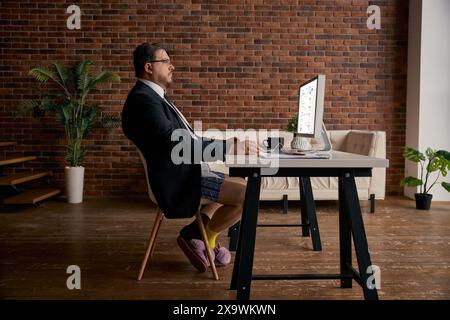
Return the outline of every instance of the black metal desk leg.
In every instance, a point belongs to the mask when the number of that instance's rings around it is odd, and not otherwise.
[[[339,230],[340,252],[340,273],[344,275],[352,275],[351,269],[352,263],[351,228],[350,220],[348,213],[348,208],[345,202],[345,196],[344,194],[342,178],[339,176]],[[352,288],[352,279],[341,279],[341,288]]]
[[[317,221],[315,204],[314,202],[312,189],[310,179],[309,177],[300,177],[299,180],[301,197],[302,205],[302,212],[306,212],[308,219],[311,232],[312,241],[313,245],[313,251],[321,251],[322,249],[320,237],[319,229]]]
[[[300,202],[301,208],[300,213],[301,211],[301,216],[302,232],[302,236],[304,237],[308,237],[310,236],[309,227],[309,222],[306,211],[307,210],[305,204],[304,197],[303,199],[301,194],[300,196],[301,198]],[[299,183],[300,185],[300,180]]]
[[[248,300],[250,296],[253,262],[256,232],[261,181],[260,170],[256,170],[252,175],[248,177],[246,193],[243,214],[240,229],[240,238],[238,248],[239,258],[237,272],[237,300]]]
[[[368,285],[372,283],[368,279],[373,274],[368,274],[367,271],[368,267],[372,265],[368,248],[368,246],[362,215],[353,172],[345,172],[341,178],[343,189],[343,194],[348,210],[351,226],[355,249],[360,274],[363,285],[364,296],[366,300],[378,300],[378,294],[376,288],[369,289]]]
[[[230,236],[229,243],[229,250],[232,251],[236,251],[238,239],[239,230],[240,222],[237,222],[237,223],[230,227],[228,232],[229,238]]]
[[[234,261],[232,277],[230,286],[230,290],[236,290],[237,288],[237,277],[239,273],[239,268],[241,261],[240,262],[241,254],[241,248],[240,243],[242,243],[242,227],[241,229],[239,224],[238,234],[237,245],[237,250],[235,256],[235,261]],[[242,216],[244,216],[244,211]],[[244,203],[244,207],[245,209],[245,205]]]

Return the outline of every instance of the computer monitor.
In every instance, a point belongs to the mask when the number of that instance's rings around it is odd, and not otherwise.
[[[319,75],[301,85],[299,89],[299,104],[298,115],[297,132],[299,136],[309,138],[320,138],[322,135],[322,129],[324,106],[325,82],[325,75]]]

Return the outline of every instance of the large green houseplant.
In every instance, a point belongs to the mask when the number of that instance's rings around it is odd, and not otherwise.
[[[53,82],[59,90],[59,92],[52,90],[46,95],[38,99],[26,101],[21,104],[21,112],[32,111],[33,115],[43,116],[47,113],[53,113],[64,128],[67,148],[66,161],[68,165],[65,170],[66,178],[66,190],[69,203],[76,203],[82,202],[84,169],[81,165],[87,150],[83,144],[84,140],[93,128],[95,124],[98,111],[98,104],[88,103],[88,96],[91,91],[97,88],[100,84],[112,81],[120,81],[119,76],[109,71],[101,71],[93,76],[89,72],[89,66],[94,64],[89,60],[82,60],[71,68],[67,68],[57,62],[54,62],[48,66],[38,67],[32,68],[28,73],[42,84]]]
[[[439,179],[440,175],[445,176],[447,175],[447,171],[450,170],[450,152],[443,150],[436,151],[430,148],[426,150],[425,154],[411,147],[404,147],[403,152],[403,156],[410,161],[420,164],[421,171],[420,172],[420,178],[417,178],[410,176],[404,178],[400,181],[401,186],[411,187],[415,187],[419,186],[419,192],[415,194],[416,204],[416,209],[429,210],[431,204],[432,196],[429,192]],[[450,193],[450,183],[446,182],[442,182],[441,185]],[[437,172],[437,176],[431,184],[432,179],[431,174]]]

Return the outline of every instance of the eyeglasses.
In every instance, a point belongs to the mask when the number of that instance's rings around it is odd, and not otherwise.
[[[171,60],[169,59],[163,59],[161,60],[151,60],[147,62],[151,63],[160,62],[166,64],[171,64]]]

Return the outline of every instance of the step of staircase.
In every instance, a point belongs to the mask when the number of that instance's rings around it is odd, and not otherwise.
[[[35,160],[36,158],[36,156],[26,156],[24,157],[12,158],[0,160],[0,166],[10,165],[11,164],[20,163],[28,161]]]
[[[15,185],[29,181],[35,180],[40,178],[52,175],[52,171],[47,171],[45,172],[24,172],[12,175],[11,175],[0,177],[0,186],[11,186]]]
[[[0,147],[3,147],[15,145],[18,143],[15,141],[0,141]]]
[[[18,195],[4,199],[4,204],[36,204],[36,203],[56,195],[60,193],[60,189],[48,187],[46,188],[32,189],[21,193]]]

